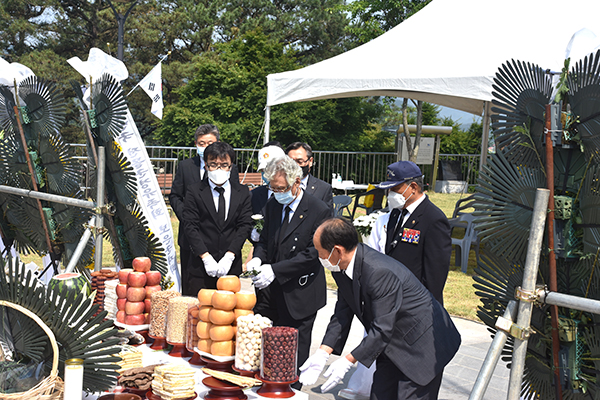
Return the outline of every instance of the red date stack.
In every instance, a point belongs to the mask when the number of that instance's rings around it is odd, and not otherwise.
[[[261,379],[272,382],[289,382],[294,381],[297,377],[298,330],[290,327],[270,327],[262,329],[261,366]]]

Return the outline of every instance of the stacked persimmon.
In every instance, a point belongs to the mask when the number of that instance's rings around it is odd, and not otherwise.
[[[151,294],[161,290],[160,282],[162,277],[160,271],[150,271],[151,261],[148,257],[136,257],[132,263],[133,269],[123,269],[118,272],[119,282],[116,288],[117,300],[117,321],[123,323],[130,325],[141,325],[149,323],[149,315],[151,307]]]
[[[199,319],[196,329],[197,334],[199,338],[197,346],[199,350],[217,356],[233,356],[235,351],[235,324],[237,317],[254,314],[252,310],[256,302],[256,297],[253,292],[241,291],[241,283],[238,277],[233,275],[228,275],[217,279],[217,290],[211,289],[203,289],[199,291],[198,296],[200,307],[198,314]]]

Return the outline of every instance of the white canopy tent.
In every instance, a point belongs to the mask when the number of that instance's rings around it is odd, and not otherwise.
[[[483,116],[482,164],[486,156],[493,77],[501,64],[510,59],[530,62],[552,71],[559,71],[563,66],[567,48],[574,34],[584,28],[600,33],[600,1],[596,0],[476,0],[433,0],[429,5],[396,27],[368,43],[337,56],[298,70],[267,75],[268,86],[265,133],[268,139],[269,131],[270,107],[289,102],[362,96],[394,96],[421,100]],[[592,51],[598,43],[594,34],[588,31],[581,34],[571,50],[571,64]]]

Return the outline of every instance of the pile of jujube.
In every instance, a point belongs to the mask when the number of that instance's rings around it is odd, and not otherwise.
[[[286,382],[295,381],[297,374],[298,330],[290,327],[271,327],[262,329],[262,349],[261,378],[267,381],[274,382]]]
[[[133,260],[132,265],[133,269],[123,269],[118,272],[119,282],[116,288],[117,298],[117,307],[118,311],[116,317],[118,322],[130,325],[138,325],[149,324],[149,315],[151,307],[151,295],[156,292],[161,291],[160,281],[162,277],[160,271],[150,271],[151,265],[151,260],[147,257],[138,257]]]

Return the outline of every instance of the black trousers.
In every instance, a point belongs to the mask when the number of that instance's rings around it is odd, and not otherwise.
[[[421,386],[415,383],[405,376],[388,357],[383,354],[376,359],[376,370],[374,374],[370,398],[372,400],[390,400],[394,399],[401,400],[437,400],[442,380],[443,371],[425,386]]]
[[[180,246],[180,255],[181,275],[181,279],[182,295],[187,296],[195,296],[191,293],[192,289],[189,286],[189,261],[191,254],[189,247],[185,248],[187,246]]]
[[[273,326],[283,326],[292,327],[298,329],[298,348],[297,367],[300,367],[308,358],[310,354],[311,339],[313,326],[316,318],[316,312],[303,319],[295,319],[290,315],[280,286],[275,282],[262,290],[257,290],[257,296],[259,300],[253,311],[269,318],[273,321]],[[302,386],[298,384],[294,388],[298,389]]]

